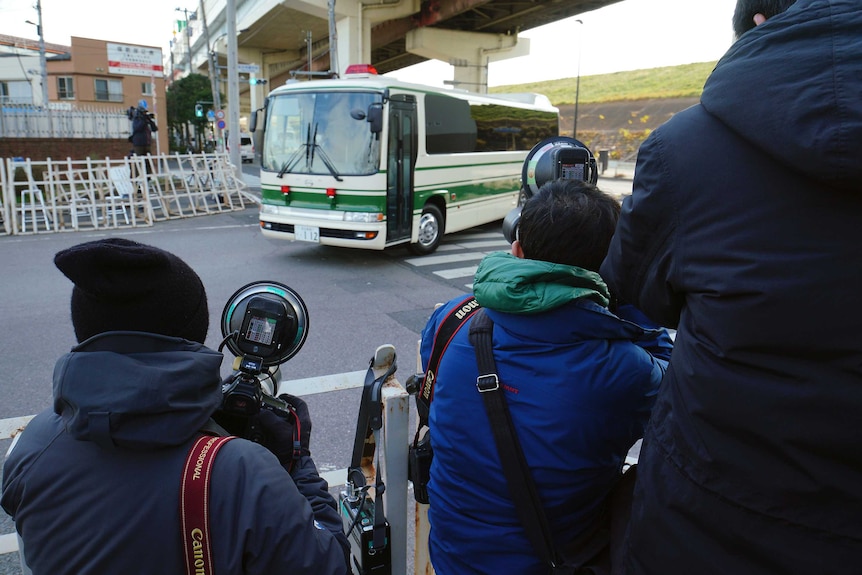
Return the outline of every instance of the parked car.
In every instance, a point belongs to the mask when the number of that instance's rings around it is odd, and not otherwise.
[[[254,162],[255,149],[251,134],[249,133],[240,133],[240,157],[242,162]],[[230,153],[229,142],[226,135],[226,150]]]

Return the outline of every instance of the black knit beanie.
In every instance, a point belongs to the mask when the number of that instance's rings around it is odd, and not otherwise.
[[[172,336],[203,343],[207,335],[209,317],[205,289],[198,275],[178,257],[161,249],[120,238],[108,238],[80,244],[58,252],[53,262],[74,284],[71,301],[71,313],[78,343],[105,331],[139,331]]]

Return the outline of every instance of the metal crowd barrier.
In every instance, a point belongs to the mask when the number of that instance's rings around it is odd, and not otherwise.
[[[204,154],[176,154],[170,155],[131,156],[119,159],[55,160],[34,161],[28,158],[7,158],[0,162],[0,211],[1,233],[12,235],[147,226],[157,221],[241,210],[259,201],[247,191],[245,183],[239,178],[226,153]]]

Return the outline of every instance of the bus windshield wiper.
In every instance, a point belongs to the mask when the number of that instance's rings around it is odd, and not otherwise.
[[[315,124],[313,136],[307,150],[307,161],[309,172],[313,163],[316,149],[318,150],[322,161],[336,181],[343,181],[331,160],[321,145],[317,143],[317,138],[318,124]]]
[[[315,154],[315,150],[319,150],[321,159],[334,178],[338,181],[343,181],[330,159],[321,146],[316,143],[317,127],[315,123],[313,135],[311,131],[311,122],[307,126],[305,142],[297,148],[283,165],[277,176],[281,178],[295,166],[299,162],[302,152],[305,151],[306,167],[306,171],[310,173],[314,159]]]
[[[309,147],[311,139],[311,123],[307,124],[305,141],[295,150],[283,165],[277,176],[278,178],[282,178],[286,172],[290,171],[294,167],[301,157],[300,155],[304,150],[306,158],[306,169],[310,171],[310,164],[308,160],[309,156]]]

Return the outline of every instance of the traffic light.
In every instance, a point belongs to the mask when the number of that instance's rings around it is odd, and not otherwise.
[[[263,85],[267,84],[267,79],[249,78],[249,84],[252,85]]]
[[[201,118],[199,117],[203,117],[203,105],[199,103],[195,105],[195,116]]]

